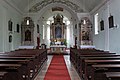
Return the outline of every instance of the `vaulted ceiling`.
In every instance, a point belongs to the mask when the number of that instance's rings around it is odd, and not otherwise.
[[[58,3],[63,4],[73,9],[75,10],[73,11],[79,11],[80,12],[85,11],[89,12],[95,8],[97,6],[103,2],[107,0],[7,0],[5,1],[10,1],[11,2],[19,9],[23,12],[26,12],[27,8],[29,7],[31,11],[32,12],[36,12],[40,10],[42,8],[48,5],[49,4]]]
[[[73,21],[78,19],[76,13],[74,12],[81,13],[86,13],[86,12],[88,13],[92,11],[92,10],[98,6],[103,5],[101,4],[105,4],[103,3],[107,1],[108,0],[3,0],[12,6],[16,8],[18,8],[16,9],[20,11],[18,12],[20,12],[25,16],[29,14],[30,12],[32,13],[36,13],[35,15],[33,14],[37,19],[38,20],[46,21],[48,18],[56,14],[60,14],[59,13],[65,16],[70,20]],[[56,8],[54,7],[58,8],[59,8],[59,7],[64,9],[63,11],[59,11],[59,12],[52,11],[52,8]]]

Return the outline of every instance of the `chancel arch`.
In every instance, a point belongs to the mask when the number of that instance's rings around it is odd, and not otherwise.
[[[53,3],[49,4],[46,4],[48,5],[44,7],[46,8],[42,8],[42,6],[40,10],[37,10],[37,14],[36,11],[34,12],[30,11],[31,15],[34,15],[34,17],[32,17],[35,21],[39,21],[41,28],[42,31],[43,29],[45,30],[40,32],[40,37],[41,39],[40,44],[45,44],[49,45],[46,47],[49,48],[50,46],[50,39],[48,35],[45,35],[50,33],[48,29],[50,28],[48,24],[46,23],[51,16],[53,17],[55,15],[59,13],[67,17],[70,22],[71,22],[68,29],[70,30],[65,29],[68,31],[66,32],[70,31],[70,35],[69,33],[71,39],[70,40],[68,39],[66,39],[70,41],[68,43],[67,47],[69,48],[70,46],[74,46],[75,42],[74,38],[75,38],[74,34],[75,35],[79,36],[79,33],[78,35],[74,29],[75,24],[78,24],[79,22],[78,16],[77,15],[75,11],[76,10],[74,10],[66,5],[65,5],[61,3]],[[62,10],[60,11],[52,11],[53,8],[56,8]],[[35,36],[38,34],[36,33],[34,36]],[[49,20],[50,22],[51,24],[51,20]],[[29,11],[31,9],[30,7]],[[67,33],[66,35],[68,35]],[[35,13],[35,16],[34,14]],[[67,24],[67,21],[66,22]]]

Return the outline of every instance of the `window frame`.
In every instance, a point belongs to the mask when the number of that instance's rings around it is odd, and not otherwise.
[[[97,12],[94,16],[94,31],[95,29],[94,33],[95,35],[99,34],[99,14]]]

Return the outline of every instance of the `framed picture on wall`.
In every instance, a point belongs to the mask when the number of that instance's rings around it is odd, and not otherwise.
[[[101,19],[100,24],[101,31],[104,30],[104,20],[102,20]]]
[[[16,29],[16,30],[19,34],[20,25],[18,24],[17,24]]]
[[[114,17],[112,15],[108,18],[109,22],[109,28],[113,28],[114,26]]]
[[[9,43],[13,42],[12,41],[12,35],[9,35]]]
[[[13,23],[10,19],[8,22],[8,30],[11,31],[12,31],[12,27]]]
[[[77,24],[75,24],[75,29],[77,29]]]
[[[37,23],[37,33],[39,33],[39,25]]]

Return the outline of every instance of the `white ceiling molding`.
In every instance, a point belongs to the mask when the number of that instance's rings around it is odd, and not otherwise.
[[[41,8],[44,8],[50,4],[55,5],[56,3],[65,5],[70,9],[71,9],[75,12],[79,13],[84,12],[82,13],[89,12],[90,12],[100,4],[104,1],[106,0],[7,0],[4,1],[4,0],[0,0],[2,2],[3,1],[3,2],[8,1],[6,2],[12,7],[17,8],[18,11],[21,12],[27,13],[29,10],[34,13],[39,11],[43,9]],[[30,8],[28,11],[28,6]]]
[[[33,6],[32,7],[29,11],[30,12],[38,12],[39,11],[44,7],[52,3],[54,4],[55,3],[59,3],[63,4],[67,6],[76,12],[81,12],[85,11],[81,8],[79,8],[81,7],[68,0],[44,0],[42,1],[37,3]]]
[[[109,0],[104,0],[100,3],[102,4],[100,4],[93,9],[90,13],[91,14],[95,13],[95,12],[105,5]]]
[[[1,0],[4,2],[15,10],[22,15],[23,13],[20,9],[15,6],[10,0]]]

